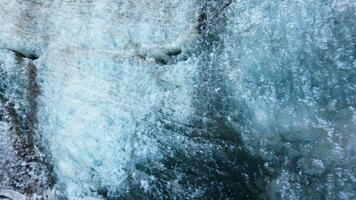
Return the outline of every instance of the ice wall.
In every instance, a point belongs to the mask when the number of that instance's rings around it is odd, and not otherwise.
[[[60,180],[65,186],[69,196],[83,197],[95,194],[109,196],[125,191],[126,182],[137,162],[144,159],[158,159],[160,155],[157,142],[153,134],[161,134],[156,131],[158,113],[171,109],[173,114],[178,116],[178,121],[184,121],[190,110],[189,84],[190,77],[185,74],[194,73],[194,66],[181,64],[168,67],[164,65],[175,60],[183,49],[180,44],[184,37],[194,37],[192,29],[194,17],[196,13],[196,2],[171,1],[167,2],[159,1],[97,1],[88,3],[66,2],[55,3],[51,5],[51,15],[48,20],[50,26],[48,33],[50,39],[46,51],[41,58],[43,69],[41,76],[43,81],[42,111],[40,111],[42,119],[42,131],[46,134],[56,165],[56,172]]]
[[[0,49],[0,54],[0,152],[0,196],[11,197],[19,200],[21,196],[25,199],[24,195],[18,195],[17,193],[22,193],[31,196],[35,198],[36,194],[43,196],[53,186],[54,182],[51,170],[45,157],[40,154],[36,141],[38,137],[37,126],[37,101],[39,88],[35,80],[37,76],[36,66],[34,61],[26,58],[23,55],[7,50]]]
[[[52,0],[8,1],[0,0],[0,68],[1,72],[0,145],[0,197],[11,189],[30,196],[77,199],[90,198],[121,199],[355,199],[355,147],[356,143],[355,86],[355,3],[351,0],[252,1],[248,0],[171,0],[167,1],[153,0]],[[33,166],[27,176],[21,164]],[[17,184],[15,176],[25,183]],[[12,166],[20,166],[12,172]],[[34,188],[27,187],[35,182]]]
[[[272,197],[286,199],[355,199],[355,132],[356,128],[355,117],[355,72],[355,2],[347,1],[269,1],[263,2],[237,1],[229,11],[227,30],[222,36],[225,45],[220,62],[225,70],[226,78],[225,82],[232,98],[236,103],[229,114],[235,127],[241,132],[245,142],[252,152],[262,156],[270,170],[279,176],[269,185]]]

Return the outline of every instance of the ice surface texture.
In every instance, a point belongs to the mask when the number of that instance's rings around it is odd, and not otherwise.
[[[0,182],[0,195],[25,195],[37,198],[76,199],[92,198],[119,199],[356,199],[356,110],[356,64],[355,60],[356,4],[351,0],[306,0],[264,1],[242,0],[142,0],[138,1],[124,0],[16,0],[8,1],[0,0]]]
[[[37,99],[39,92],[39,87],[36,82],[37,72],[34,60],[23,57],[21,54],[6,50],[0,50],[0,147],[0,197],[10,194],[17,196],[16,194],[2,189],[3,188],[17,190],[18,192],[25,193],[32,196],[35,194],[44,195],[45,191],[54,183],[52,179],[51,170],[44,157],[39,154],[38,148],[40,145],[35,144],[38,137],[36,129],[37,125]]]

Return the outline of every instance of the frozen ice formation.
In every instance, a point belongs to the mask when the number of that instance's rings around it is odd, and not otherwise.
[[[0,0],[0,199],[247,199],[356,199],[356,66],[355,55],[356,3],[352,0],[293,0],[275,1],[227,0],[136,0]]]
[[[0,197],[5,196],[14,199],[20,199],[21,193],[26,193],[30,195],[37,193],[43,194],[53,182],[49,167],[45,157],[39,154],[38,148],[41,146],[36,144],[37,133],[36,129],[37,125],[36,113],[38,108],[37,104],[37,100],[39,93],[39,87],[36,82],[37,72],[36,66],[32,60],[24,57],[20,54],[7,50],[0,49],[0,54],[0,146]],[[16,189],[17,191],[12,191],[9,189]]]

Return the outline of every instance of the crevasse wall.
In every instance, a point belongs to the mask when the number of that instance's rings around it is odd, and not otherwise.
[[[242,0],[194,1],[172,0],[168,1],[152,0],[132,1],[96,0],[0,1],[0,61],[1,77],[0,142],[11,149],[0,148],[3,169],[0,173],[0,187],[16,190],[27,195],[53,195],[53,190],[60,190],[58,197],[76,198],[135,199],[355,199],[355,151],[356,135],[355,98],[356,94],[355,53],[355,4],[352,0],[248,1]],[[28,147],[16,144],[16,137],[12,135],[15,131],[35,145],[27,156],[19,153]],[[28,172],[34,176],[21,175],[22,167],[12,172],[6,160],[13,160],[12,165],[30,162],[34,167]],[[31,189],[14,181],[17,174],[17,179],[41,183]],[[16,129],[17,123],[29,125],[31,132],[24,128]],[[34,90],[32,86],[39,86],[39,92],[29,97]],[[36,77],[27,69],[35,69]],[[13,109],[4,109],[14,104]]]

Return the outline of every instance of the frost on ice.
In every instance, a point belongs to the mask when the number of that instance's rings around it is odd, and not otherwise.
[[[171,0],[167,1],[153,0],[132,1],[128,0],[54,0],[0,1],[0,196],[14,199],[28,197],[66,199],[100,198],[107,199],[354,199],[356,194],[355,172],[356,118],[355,4],[352,0],[249,1],[243,0]]]

